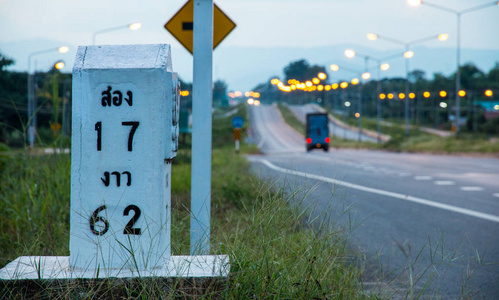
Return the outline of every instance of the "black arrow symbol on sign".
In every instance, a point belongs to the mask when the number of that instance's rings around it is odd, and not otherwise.
[[[182,30],[193,30],[193,22],[183,22],[182,25]]]

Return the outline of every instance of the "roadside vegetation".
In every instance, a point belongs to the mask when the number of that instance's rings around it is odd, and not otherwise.
[[[447,76],[440,73],[428,74],[423,70],[415,69],[408,74],[410,95],[405,95],[405,81],[402,77],[384,78],[378,81],[373,78],[362,84],[362,106],[363,120],[369,118],[376,119],[378,103],[378,99],[383,99],[380,103],[382,119],[395,123],[404,123],[405,100],[410,98],[411,124],[450,131],[453,124],[455,89],[455,73]],[[322,103],[325,107],[334,108],[348,114],[354,121],[353,114],[358,111],[358,85],[349,84],[351,78],[341,78],[328,71],[331,66],[310,64],[305,58],[290,62],[282,70],[282,76],[276,76],[255,86],[252,90],[260,93],[262,103],[268,103],[276,100],[286,104]],[[460,112],[461,122],[466,121],[461,127],[462,132],[484,134],[488,137],[499,137],[498,99],[499,89],[499,62],[489,70],[481,70],[472,63],[463,64],[460,68],[461,80],[461,102]],[[343,89],[337,86],[344,83]],[[351,104],[346,108],[347,103]]]
[[[273,298],[299,299],[347,299],[376,298],[363,293],[360,280],[363,271],[353,264],[351,252],[347,247],[343,230],[327,220],[314,220],[318,225],[311,229],[308,211],[300,205],[300,197],[281,188],[274,188],[272,182],[263,183],[249,173],[249,163],[242,155],[235,153],[232,137],[231,117],[221,118],[215,115],[213,126],[212,217],[211,253],[216,254],[229,254],[231,263],[230,276],[226,281],[169,280],[156,278],[129,280],[97,280],[61,282],[39,280],[24,284],[20,290],[4,282],[0,294],[0,298],[59,298],[63,299],[88,298],[125,299],[175,298],[224,299]],[[0,153],[0,248],[0,268],[22,255],[69,256],[70,160],[69,154],[32,155],[26,150],[11,151],[5,146]],[[190,136],[183,136],[178,155],[173,164],[172,180],[172,255],[185,255],[189,253],[190,161]],[[241,153],[255,153],[255,147],[242,143]],[[237,114],[245,117],[244,106]]]
[[[405,136],[405,128],[403,124],[391,123],[387,126],[386,122],[381,128],[381,132],[390,136],[391,140],[383,144],[367,142],[361,142],[336,137],[331,140],[331,146],[338,148],[369,149],[376,149],[393,151],[414,152],[419,152],[441,154],[450,154],[473,153],[499,156],[499,138],[493,139],[488,134],[465,132],[461,133],[458,140],[452,135],[448,137],[442,137],[422,131],[418,127],[412,126],[408,137]],[[298,131],[303,134],[305,129],[304,125],[290,110],[286,105],[279,104],[278,107],[286,123]],[[362,127],[377,133],[377,120],[373,118],[362,117]],[[353,118],[347,118],[346,123],[351,126],[358,126],[357,119]],[[340,120],[342,120],[340,116],[336,115],[334,116]]]

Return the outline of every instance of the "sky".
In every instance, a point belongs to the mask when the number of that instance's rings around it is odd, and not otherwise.
[[[445,42],[434,40],[418,47],[427,57],[419,57],[419,67],[431,71],[449,74],[455,70],[456,28],[456,15],[427,6],[411,7],[403,0],[265,0],[216,0],[216,4],[237,24],[236,29],[214,50],[214,80],[221,79],[226,81],[232,90],[247,90],[275,75],[281,75],[283,67],[292,60],[303,58],[314,64],[328,64],[336,61],[353,66],[362,66],[362,61],[345,61],[342,48],[355,48],[382,57],[403,51],[403,46],[380,40],[370,42],[365,35],[370,32],[407,42],[443,33],[449,33],[449,40]],[[99,34],[96,38],[96,44],[137,44],[166,43],[172,45],[173,68],[184,81],[192,81],[192,56],[162,26],[185,4],[185,0],[44,0],[0,0],[0,52],[16,61],[11,70],[26,71],[28,63],[28,55],[33,52],[67,45],[71,50],[66,54],[52,53],[33,56],[32,69],[47,70],[57,59],[63,59],[67,65],[63,71],[70,73],[78,45],[91,45],[93,33],[99,30],[139,22],[143,24],[141,30],[133,31],[126,29]],[[499,5],[462,15],[462,44],[464,61],[480,61],[480,67],[488,71],[499,58]],[[489,0],[431,0],[432,3],[458,10],[493,2]],[[402,59],[386,76],[403,76]],[[431,55],[442,52],[444,63],[437,64],[432,60],[441,60]]]

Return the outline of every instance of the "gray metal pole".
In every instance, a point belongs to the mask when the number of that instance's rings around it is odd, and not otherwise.
[[[459,119],[460,113],[460,98],[459,94],[460,86],[460,60],[461,32],[461,14],[457,12],[457,48],[456,59],[457,63],[456,80],[456,86],[455,95],[456,99],[455,110],[456,138],[458,138],[460,133]]]
[[[409,90],[409,58],[406,58],[406,62],[405,67],[406,71],[405,86],[405,134],[407,136],[409,136],[409,96],[408,98]],[[409,51],[409,46],[410,45],[406,44],[406,52]]]
[[[380,73],[380,62],[378,62],[377,71],[377,86],[376,90],[377,92],[376,96],[377,102],[377,136],[378,144],[381,140],[381,123],[380,125],[381,119],[381,101],[380,96],[379,96],[381,92]]]
[[[191,255],[208,255],[210,250],[210,225],[211,203],[211,166],[212,144],[212,68],[213,58],[212,54],[213,44],[213,0],[195,0],[194,4],[193,73],[193,114],[192,147],[191,188],[191,214],[190,251]]]
[[[28,61],[27,84],[27,94],[28,98],[27,109],[27,132],[29,147],[32,148],[34,147],[35,136],[36,130],[36,125],[34,122],[34,118],[36,106],[34,104],[34,83],[33,85],[34,78],[31,72],[31,60],[32,54],[28,56]],[[37,52],[34,53],[37,54]]]
[[[359,116],[358,120],[359,119],[358,123],[359,129],[359,133],[358,138],[359,142],[361,141],[362,129],[362,98],[363,94],[362,93],[363,91],[362,86],[363,84],[362,79],[363,81],[362,74],[361,75],[359,79],[359,101],[358,99],[359,107],[359,112],[358,110]],[[364,57],[365,72],[369,71],[368,70],[368,61],[369,57],[367,56]]]
[[[33,116],[32,107],[32,81],[33,79],[30,72],[30,63],[28,62],[27,83],[27,132],[29,147],[33,147],[34,142],[34,138],[32,138],[32,130],[33,132],[32,123],[32,114]]]
[[[358,130],[358,139],[359,143],[361,141],[362,127],[362,84],[360,81],[359,85],[358,102],[358,114],[359,112],[358,125],[359,129]]]

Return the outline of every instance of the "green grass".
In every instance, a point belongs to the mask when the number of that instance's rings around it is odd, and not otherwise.
[[[382,122],[380,129],[381,133],[388,135],[396,139],[405,137],[405,126],[393,121],[391,125],[383,124]],[[363,129],[372,130],[370,131],[377,132],[377,119],[363,116],[362,121],[362,125]],[[410,136],[414,136],[427,135],[427,133],[421,131],[416,127],[411,127],[409,132]],[[346,119],[346,123],[351,126],[356,127],[358,126],[358,119],[351,117]],[[342,120],[342,116],[335,114],[333,114],[331,110],[328,110],[329,113],[334,115],[338,120]]]
[[[303,135],[305,134],[305,126],[291,111],[288,106],[283,105],[279,103],[278,105],[278,109],[280,110],[282,116],[286,123]]]
[[[352,254],[347,247],[343,230],[327,220],[316,220],[315,231],[310,225],[309,212],[302,206],[289,204],[304,201],[295,194],[284,193],[284,188],[275,189],[272,182],[262,183],[249,173],[249,162],[240,154],[235,154],[232,138],[232,128],[230,118],[214,119],[213,129],[212,206],[212,220],[211,253],[216,254],[229,254],[231,263],[230,278],[226,281],[167,280],[158,278],[127,280],[95,280],[63,282],[49,282],[40,280],[23,284],[24,290],[5,288],[0,293],[0,298],[102,298],[121,299],[178,298],[229,299],[269,298],[302,299],[339,299],[366,298],[359,286],[362,272],[352,264]],[[70,168],[70,155],[31,155],[27,152],[21,151],[14,155],[6,156],[0,179],[0,267],[21,255],[68,255],[69,242]],[[190,137],[185,137],[173,165],[172,176],[172,251],[173,255],[188,254],[190,185]],[[242,143],[241,152],[246,153],[255,153],[255,147]],[[245,116],[245,110],[241,108],[240,115]]]

